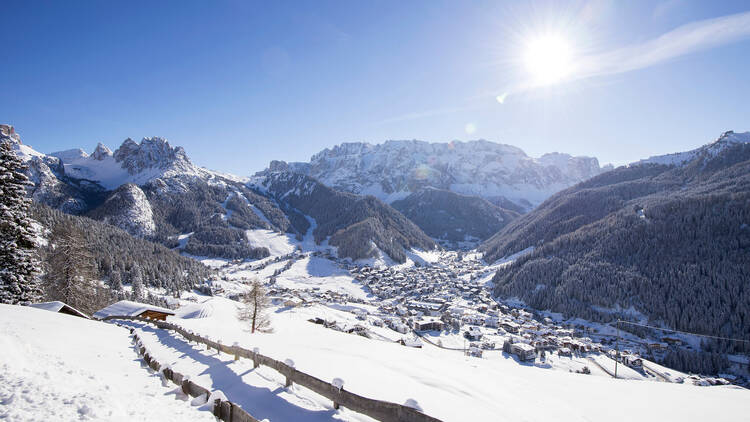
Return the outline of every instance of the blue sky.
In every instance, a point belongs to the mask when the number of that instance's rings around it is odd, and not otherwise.
[[[162,136],[183,147],[197,164],[246,176],[265,167],[270,159],[307,160],[315,152],[342,142],[419,139],[436,142],[482,138],[519,146],[532,156],[555,151],[594,156],[604,162],[625,163],[652,155],[691,149],[712,140],[725,130],[750,131],[750,36],[744,26],[750,6],[745,2],[635,1],[525,2],[393,1],[206,2],[4,1],[3,12],[0,121],[15,125],[23,140],[43,152],[81,147],[90,152],[99,140],[114,149],[127,137]],[[520,62],[529,40],[551,31],[562,35],[572,50],[575,63],[587,63],[586,68],[555,84],[528,88],[528,71]],[[501,104],[495,98],[510,93]],[[722,30],[732,24],[733,34]]]

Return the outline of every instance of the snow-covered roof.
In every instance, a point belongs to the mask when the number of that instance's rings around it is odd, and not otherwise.
[[[69,312],[73,313],[79,316],[86,318],[90,318],[89,316],[82,312],[60,301],[49,301],[51,302],[46,302],[31,304],[27,306],[31,307],[41,309],[53,312],[60,312],[64,307]]]
[[[152,311],[161,312],[171,315],[174,315],[174,311],[164,308],[152,305],[135,302],[132,301],[122,300],[106,307],[93,314],[94,318],[101,319],[110,316],[137,316],[148,310]]]
[[[513,347],[519,350],[526,351],[534,351],[535,349],[533,346],[525,343],[514,343],[512,347]]]

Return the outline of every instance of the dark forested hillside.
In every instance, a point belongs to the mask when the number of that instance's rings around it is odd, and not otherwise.
[[[229,181],[213,184],[197,179],[182,182],[179,190],[165,185],[161,178],[142,187],[153,209],[153,217],[156,228],[155,240],[171,247],[177,246],[176,235],[192,233],[185,247],[185,252],[195,255],[236,259],[250,259],[268,256],[268,250],[264,248],[256,248],[249,245],[245,236],[245,230],[260,228],[300,234],[284,213],[265,197],[256,194],[241,184]]]
[[[691,161],[675,166],[648,164],[619,168],[559,193],[547,200],[537,209],[513,222],[481,246],[489,262],[532,246],[534,250],[498,272],[494,278],[496,295],[508,297],[516,295],[535,308],[553,310],[592,319],[611,319],[613,314],[601,308],[633,308],[651,319],[673,328],[696,332],[746,338],[750,335],[750,143],[728,143],[696,155]]]
[[[417,225],[428,235],[452,245],[460,246],[460,242],[465,242],[470,245],[479,240],[485,240],[501,229],[510,222],[519,216],[518,212],[503,209],[479,197],[458,194],[450,191],[431,188],[426,188],[410,195],[404,199],[391,203],[392,207],[399,211]]]
[[[314,219],[317,225],[313,232],[316,242],[321,242],[331,235],[330,244],[338,247],[338,256],[356,259],[365,258],[374,256],[375,250],[373,244],[397,262],[403,262],[406,258],[405,250],[416,248],[427,250],[435,247],[435,243],[414,224],[399,212],[373,197],[365,197],[334,190],[309,177],[299,174],[282,172],[269,174],[260,181],[259,189],[263,189],[279,203],[310,216]]]
[[[131,283],[136,277],[146,285],[162,288],[169,292],[177,292],[191,289],[206,280],[211,274],[210,269],[197,261],[183,256],[161,245],[133,237],[119,228],[84,217],[73,216],[34,202],[32,209],[32,218],[39,222],[46,230],[45,238],[55,239],[57,230],[74,228],[83,237],[82,242],[90,252],[95,262],[95,271],[99,278],[106,281],[113,290],[121,289],[121,283]]]

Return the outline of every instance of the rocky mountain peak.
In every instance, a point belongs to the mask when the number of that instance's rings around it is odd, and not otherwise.
[[[4,124],[0,124],[0,139],[6,138],[18,143],[21,144],[21,141],[19,136],[15,131],[14,127],[12,125]]]
[[[170,167],[185,168],[193,167],[191,163],[182,147],[171,147],[166,139],[159,137],[142,138],[140,145],[128,137],[123,143],[113,154],[116,162],[121,163],[123,168],[125,169],[132,175],[142,172],[147,169],[166,169]]]
[[[108,157],[113,156],[113,152],[107,147],[100,142],[99,142],[91,156],[94,160],[101,161]]]

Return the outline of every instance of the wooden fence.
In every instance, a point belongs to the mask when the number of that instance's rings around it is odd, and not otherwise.
[[[203,396],[208,401],[211,396],[211,391],[189,380],[182,374],[167,367],[162,370],[162,365],[147,352],[145,347],[141,345],[138,349],[139,354],[149,367],[154,370],[161,373],[167,379],[180,386],[183,393],[191,397],[198,397]],[[212,413],[217,419],[228,422],[261,422],[255,418],[242,408],[227,400],[216,399],[212,405]],[[134,329],[130,327],[130,331],[133,335],[133,341],[139,344],[140,340]]]
[[[192,333],[177,325],[162,321],[126,316],[109,316],[103,320],[130,320],[153,324],[162,329],[175,331],[189,341],[205,344],[209,348],[235,356],[235,359],[243,358],[252,359],[255,367],[262,365],[269,367],[285,376],[287,387],[295,383],[331,400],[336,410],[341,406],[383,422],[441,422],[440,420],[425,414],[411,407],[390,402],[367,398],[350,392],[298,370],[284,363],[258,353],[236,346],[227,346]],[[242,422],[247,421],[256,422],[257,420],[229,401],[217,402],[213,413],[223,421]],[[188,382],[188,387],[193,385],[194,392],[189,387],[187,391],[199,393],[191,396],[196,397],[207,390]],[[187,390],[182,383],[183,377],[179,374],[176,378],[171,378],[165,374],[168,378],[183,386],[183,391]],[[148,365],[155,361],[149,357]]]

